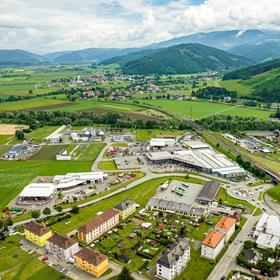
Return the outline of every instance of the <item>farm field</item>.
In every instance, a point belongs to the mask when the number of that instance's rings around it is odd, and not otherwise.
[[[19,248],[19,243],[22,236],[9,236],[5,241],[1,242],[1,248],[5,248],[5,250],[0,250],[0,258],[1,260],[0,265],[0,269],[1,279],[6,280],[14,280],[18,279],[23,280],[46,280],[50,279],[55,280],[60,280],[62,275],[62,274],[53,270],[47,265],[40,261],[37,254],[29,254],[25,252]],[[17,257],[12,257],[17,254]]]
[[[14,136],[15,135],[0,135],[0,144],[4,144],[11,140]]]
[[[249,95],[253,92],[253,88],[245,83],[241,80],[225,80],[227,81],[220,80],[219,82],[218,80],[218,85],[225,88],[226,89],[230,91],[236,91],[239,97],[240,96],[244,96]]]
[[[164,100],[143,100],[144,103],[152,105],[160,108],[169,112],[178,114],[186,118],[200,119],[214,114],[231,115],[237,115],[245,117],[249,117],[254,116],[261,119],[267,119],[272,111],[268,110],[264,110],[251,107],[247,107],[239,105],[232,105],[216,103],[204,101],[186,101]]]
[[[180,130],[171,130],[153,129],[137,129],[136,132],[136,141],[147,141],[158,136],[162,134],[166,134],[179,135],[183,134],[184,132]]]
[[[39,152],[30,157],[30,160],[54,160],[56,159],[56,155],[60,152],[66,149],[68,145],[62,145],[58,144],[56,145],[47,145],[42,147]]]
[[[57,126],[43,126],[45,127],[41,127],[35,130],[30,133],[25,134],[25,138],[26,137],[33,140],[33,143],[37,144],[41,143],[44,139],[58,128]]]
[[[0,111],[11,110],[9,111],[23,110],[21,111],[28,110],[35,110],[33,109],[39,110],[39,108],[44,109],[48,109],[48,108],[53,106],[60,107],[69,104],[67,101],[58,99],[49,98],[45,98],[39,97],[41,98],[35,98],[24,100],[10,102],[6,102],[0,103]]]
[[[51,176],[68,173],[69,172],[87,172],[91,171],[91,167],[92,163],[88,162],[68,161],[66,165],[64,161],[50,161],[42,160],[38,161],[32,160],[26,161],[0,161],[0,209],[4,208],[19,192],[37,176]]]

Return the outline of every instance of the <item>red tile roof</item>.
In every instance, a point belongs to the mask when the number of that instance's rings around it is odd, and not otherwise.
[[[216,230],[212,230],[212,231],[208,233],[204,240],[202,242],[203,245],[214,248],[220,243],[224,236],[224,234],[217,231]]]
[[[112,208],[108,210],[82,226],[78,228],[78,231],[86,234],[92,231],[96,228],[102,224],[106,221],[117,215],[118,215],[118,211]]]
[[[236,219],[233,218],[228,216],[223,216],[216,225],[217,228],[220,228],[226,231],[229,231],[236,222]]]

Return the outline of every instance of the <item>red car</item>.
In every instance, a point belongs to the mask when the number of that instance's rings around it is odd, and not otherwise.
[[[46,262],[48,260],[48,256],[44,256],[42,259],[43,262]]]

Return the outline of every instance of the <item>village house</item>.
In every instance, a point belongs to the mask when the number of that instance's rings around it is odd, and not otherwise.
[[[42,247],[45,246],[47,239],[51,237],[52,235],[52,231],[48,228],[34,221],[32,221],[26,225],[24,233],[25,234],[25,238],[38,245]]]
[[[108,261],[108,257],[105,255],[94,249],[87,248],[83,248],[82,250],[78,252],[75,256],[75,263],[77,267],[97,277],[101,276],[109,267]]]
[[[77,242],[65,236],[61,235],[57,233],[54,233],[46,242],[46,248],[48,252],[56,256],[61,259],[65,260],[66,261],[74,255],[80,250],[79,246]]]
[[[118,211],[112,208],[108,210],[87,223],[79,228],[78,229],[78,238],[79,240],[84,242],[89,243],[91,242],[104,233],[119,223],[119,215]]]
[[[124,220],[131,215],[136,211],[136,208],[137,204],[132,200],[124,200],[124,201],[120,203],[114,207],[119,213],[120,219]]]

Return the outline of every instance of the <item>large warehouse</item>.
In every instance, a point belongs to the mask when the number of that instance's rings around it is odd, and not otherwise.
[[[22,204],[26,203],[37,202],[45,203],[52,199],[56,192],[56,189],[53,183],[32,183],[28,185],[27,185],[19,195],[18,204]]]
[[[162,164],[170,162],[170,161],[185,165],[190,168],[195,169],[199,171],[217,175],[224,178],[244,177],[247,175],[246,171],[242,168],[235,162],[229,159],[224,155],[217,152],[206,144],[198,141],[193,141],[185,145],[189,147],[189,149],[183,149],[172,153],[168,151],[150,152],[147,153],[146,156],[151,163],[160,163]]]
[[[218,182],[210,181],[208,182],[207,182],[201,190],[199,194],[196,199],[199,203],[204,204],[211,204],[214,200],[220,188],[220,184]]]

